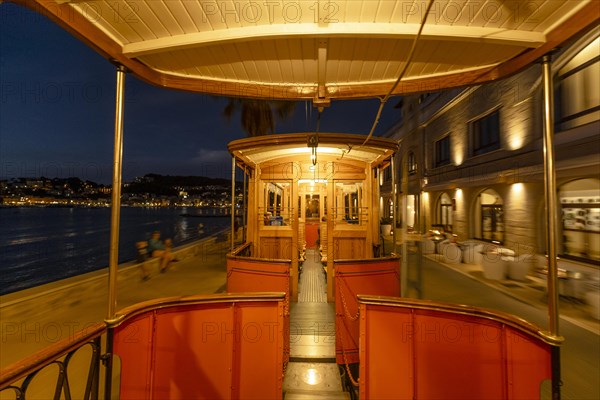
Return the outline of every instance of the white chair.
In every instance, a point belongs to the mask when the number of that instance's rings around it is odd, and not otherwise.
[[[459,246],[453,243],[449,243],[444,246],[442,254],[443,256],[444,262],[451,264],[457,264],[461,263],[462,259],[462,251]]]
[[[435,253],[435,242],[430,239],[426,238],[423,238],[422,242],[422,254],[431,254]]]

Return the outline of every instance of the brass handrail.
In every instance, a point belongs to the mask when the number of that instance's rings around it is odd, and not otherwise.
[[[333,264],[363,264],[376,263],[380,263],[388,261],[399,261],[401,256],[394,255],[389,256],[376,258],[351,259],[335,259]]]
[[[240,253],[251,247],[252,243],[253,242],[247,242],[235,248],[229,253],[227,254],[227,258],[245,257],[247,256],[239,256]]]
[[[203,295],[183,296],[179,296],[155,299],[139,303],[125,308],[116,313],[115,318],[105,321],[110,329],[117,327],[127,320],[139,315],[156,310],[184,305],[205,304],[241,302],[285,301],[285,292],[253,292],[251,293],[231,293]]]
[[[523,319],[506,313],[475,307],[465,305],[445,303],[427,300],[423,300],[394,297],[361,295],[356,295],[360,304],[396,307],[401,308],[435,311],[453,314],[467,315],[491,320],[514,328],[525,334],[539,339],[552,346],[559,346],[565,341],[563,337],[552,335],[538,326]]]

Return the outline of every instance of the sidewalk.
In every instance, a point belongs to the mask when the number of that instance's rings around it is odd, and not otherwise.
[[[108,281],[107,268],[90,273],[6,295],[0,297],[0,369],[5,367],[83,329],[89,324],[104,320],[107,316]],[[119,266],[117,296],[117,310],[139,302],[162,297],[216,293],[225,291],[226,275],[226,254],[229,250],[229,241],[225,241],[220,237],[211,237],[174,249],[174,254],[180,261],[172,264],[174,269],[159,274],[157,260],[147,261],[152,279],[142,282],[140,263],[127,263]]]
[[[453,264],[443,262],[443,257],[439,254],[430,254],[422,256],[460,273],[485,285],[532,306],[543,309],[547,309],[547,303],[546,282],[545,277],[537,276],[529,274],[526,281],[507,280],[492,280],[484,278],[481,266],[474,264],[467,264],[463,263]],[[577,299],[560,296],[559,303],[559,310],[560,318],[564,319],[580,327],[600,336],[600,321],[595,319],[591,315],[591,307],[582,301]]]

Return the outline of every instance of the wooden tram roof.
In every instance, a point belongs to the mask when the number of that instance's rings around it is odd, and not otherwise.
[[[283,1],[218,0],[203,1],[181,0],[10,0],[45,14],[107,58],[123,65],[141,79],[160,86],[218,95],[288,100],[308,99],[325,106],[330,100],[377,97],[386,95],[402,72],[429,1],[391,0],[305,0]],[[495,0],[435,0],[401,84],[397,86],[392,95],[433,91],[494,80],[513,74],[598,22],[600,13],[599,0],[549,0],[545,1]]]
[[[298,133],[261,136],[236,140],[229,143],[228,148],[231,153],[251,166],[269,162],[293,161],[296,157],[303,160],[310,159],[311,149],[307,144],[307,138],[315,133],[309,133]],[[318,133],[318,160],[352,160],[374,164],[378,164],[383,162],[399,149],[396,141],[389,139],[377,137],[370,137],[367,144],[363,145],[368,136],[363,135],[332,133]]]

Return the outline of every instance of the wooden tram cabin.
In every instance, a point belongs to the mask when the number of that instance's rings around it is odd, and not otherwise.
[[[247,198],[247,228],[244,245],[234,254],[244,254],[260,260],[289,260],[290,282],[290,299],[297,302],[299,269],[307,248],[318,248],[320,259],[325,266],[327,277],[327,297],[329,301],[334,301],[334,260],[356,260],[371,259],[379,255],[381,243],[379,223],[379,176],[382,170],[390,165],[390,160],[398,146],[393,140],[373,138],[365,145],[366,136],[355,135],[307,133],[270,136],[238,140],[230,143],[229,149],[238,165],[248,177]],[[261,285],[259,280],[250,285]]]

